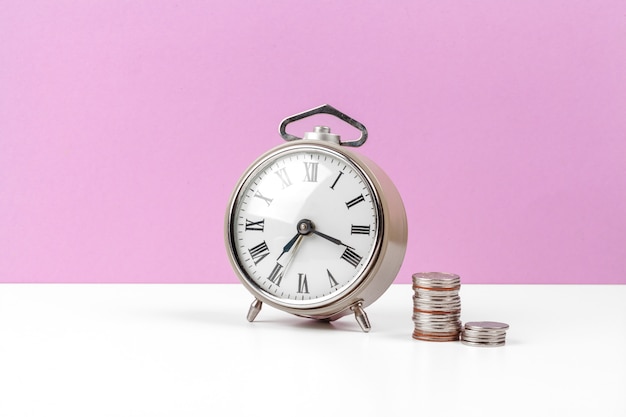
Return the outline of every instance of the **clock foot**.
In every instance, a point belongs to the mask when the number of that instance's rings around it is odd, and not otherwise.
[[[254,320],[260,311],[262,307],[262,303],[259,299],[255,299],[251,305],[247,315],[247,320],[250,322],[254,321]]]
[[[362,307],[362,303],[359,302],[354,305],[351,308],[355,315],[355,319],[361,328],[364,332],[368,332],[372,329],[367,315]]]

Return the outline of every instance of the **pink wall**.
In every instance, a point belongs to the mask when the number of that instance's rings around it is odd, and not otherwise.
[[[205,2],[183,1],[5,1],[0,8],[0,282],[237,282],[226,258],[223,242],[223,217],[229,195],[240,173],[260,153],[282,142],[276,130],[282,117],[328,102],[366,124],[371,136],[361,152],[376,159],[396,183],[405,200],[410,226],[408,256],[396,282],[409,282],[412,271],[441,270],[460,273],[464,283],[626,283],[626,3],[622,1],[333,1]]]

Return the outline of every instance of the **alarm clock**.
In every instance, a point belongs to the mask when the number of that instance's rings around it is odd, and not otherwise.
[[[400,194],[390,179],[377,164],[350,149],[364,144],[368,136],[366,126],[327,104],[283,119],[278,132],[288,142],[270,150],[258,158],[241,176],[229,201],[225,221],[225,243],[229,259],[238,278],[254,298],[247,315],[248,322],[255,319],[264,303],[291,314],[317,320],[334,320],[352,313],[363,331],[367,332],[372,328],[364,309],[379,298],[393,282],[401,266],[406,250],[408,225],[405,210]],[[316,126],[301,138],[287,133],[285,128],[292,122],[322,113],[332,115],[358,129],[361,137],[351,141],[344,141],[327,126]]]

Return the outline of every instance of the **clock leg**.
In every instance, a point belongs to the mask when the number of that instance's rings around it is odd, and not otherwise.
[[[255,299],[252,303],[248,312],[247,316],[247,320],[250,322],[254,321],[254,320],[260,311],[262,307],[262,303],[259,299]]]
[[[362,307],[362,302],[358,302],[351,307],[351,308],[355,315],[356,320],[364,332],[368,332],[372,329],[367,315]]]

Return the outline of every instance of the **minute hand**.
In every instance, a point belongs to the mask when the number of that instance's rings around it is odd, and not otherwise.
[[[316,230],[311,230],[311,232],[335,244],[345,246],[345,247],[353,249],[353,248],[348,245],[345,244],[338,239],[334,238]]]

